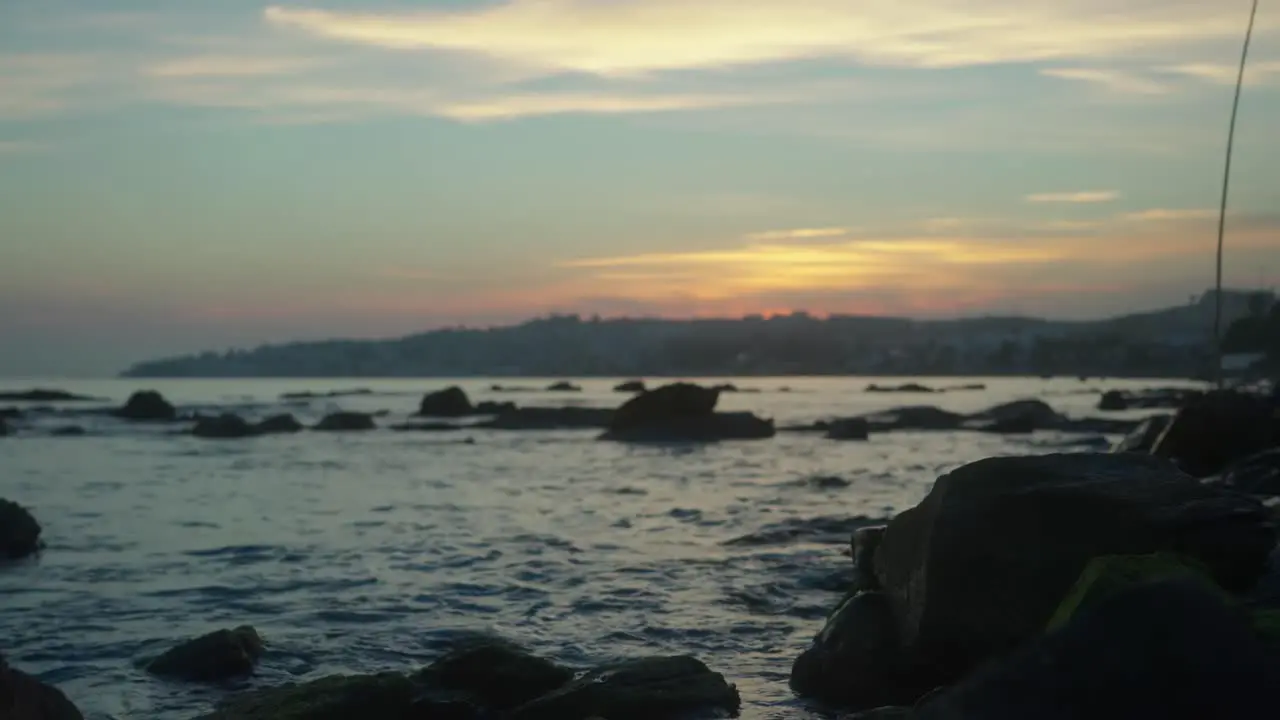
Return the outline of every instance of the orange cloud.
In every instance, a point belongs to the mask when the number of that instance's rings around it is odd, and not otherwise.
[[[1082,191],[1080,192],[1061,192],[1039,193],[1029,195],[1025,198],[1027,202],[1036,203],[1074,203],[1078,204],[1111,202],[1119,198],[1119,193],[1115,191]]]

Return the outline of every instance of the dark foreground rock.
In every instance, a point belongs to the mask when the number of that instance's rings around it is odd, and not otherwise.
[[[550,661],[536,656],[518,646],[497,638],[487,638],[464,645],[448,653],[417,675],[415,679],[423,685],[452,693],[473,707],[506,711],[534,700],[563,686],[573,679],[573,672]]]
[[[1257,496],[1270,497],[1280,496],[1280,447],[1249,456],[1232,464],[1222,475],[1217,484],[1223,487]]]
[[[126,420],[138,422],[166,422],[176,420],[178,415],[175,407],[170,403],[158,392],[149,390],[144,390],[133,393],[123,406],[114,412],[116,416]]]
[[[28,510],[12,501],[0,497],[0,559],[15,560],[30,556],[39,550],[41,527]]]
[[[988,458],[941,476],[923,502],[891,520],[876,552],[876,574],[893,607],[896,624],[916,682],[926,685],[950,684],[973,667],[1040,634],[1060,601],[1092,557],[1170,551],[1201,562],[1216,581],[1230,590],[1248,590],[1262,572],[1277,535],[1266,508],[1252,498],[1202,485],[1164,460],[1139,454],[1085,454]]]
[[[1063,627],[983,669],[960,684],[926,701],[912,716],[918,720],[1074,720],[1082,717],[1097,720],[1239,718],[1266,717],[1275,710],[1274,688],[1280,685],[1275,655],[1260,643],[1246,618],[1223,602],[1222,597],[1202,584],[1182,579],[1140,585],[1109,596]]]
[[[430,393],[423,397],[419,405],[418,415],[432,417],[463,417],[475,413],[475,408],[465,391],[457,386],[451,386],[442,390]]]
[[[751,413],[715,413],[720,390],[687,383],[673,383],[635,396],[615,410],[603,439],[633,442],[704,441],[770,438],[777,433],[771,420],[762,419]]]
[[[1155,388],[1146,390],[1134,391],[1111,390],[1102,393],[1097,408],[1104,411],[1119,411],[1139,409],[1175,409],[1204,395],[1202,391],[1183,388]]]
[[[348,411],[329,414],[323,418],[314,426],[312,430],[330,432],[355,431],[364,431],[373,430],[377,427],[372,415],[365,413]]]
[[[1259,395],[1226,391],[1208,393],[1182,406],[1153,446],[1152,454],[1173,460],[1186,472],[1196,477],[1206,477],[1220,472],[1233,462],[1253,454],[1280,446],[1280,420],[1275,403]]]
[[[230,630],[222,629],[185,642],[167,651],[146,665],[147,672],[160,676],[196,682],[218,681],[251,674],[264,651],[263,641],[253,627],[242,626]]]
[[[828,425],[825,436],[827,439],[838,440],[869,440],[870,424],[863,418],[847,418],[833,421]]]
[[[202,716],[197,720],[348,720],[354,718],[386,720],[419,720],[438,717],[442,720],[469,720],[475,717],[472,713],[451,716],[425,714],[423,704],[418,702],[420,687],[402,674],[388,672],[373,675],[331,676],[312,681],[238,694],[219,702],[214,712]]]
[[[650,720],[675,717],[695,719],[737,716],[741,705],[740,697],[735,687],[695,658],[679,656],[647,658],[619,663],[594,670],[560,688],[515,709],[510,715],[511,720],[586,720],[594,716],[611,720]]]
[[[641,393],[646,391],[646,384],[642,381],[634,380],[624,382],[617,385],[613,388],[614,392],[623,393]]]
[[[62,390],[37,388],[23,391],[15,391],[0,392],[0,401],[7,402],[47,402],[88,401],[96,400],[93,397],[75,394]]]
[[[59,690],[29,675],[9,666],[4,657],[0,655],[0,718],[7,720],[83,720],[83,716],[76,706]]]

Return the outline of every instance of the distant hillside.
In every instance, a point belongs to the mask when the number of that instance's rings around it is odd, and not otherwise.
[[[750,317],[736,320],[584,319],[577,316],[555,316],[508,327],[439,330],[391,340],[299,342],[219,353],[211,352],[139,363],[122,374],[127,377],[358,377],[497,376],[667,376],[816,374],[1028,374],[1190,376],[1204,374],[1212,358],[1213,292],[1194,304],[1094,321],[1064,322],[1018,317],[990,317],[934,321],[840,315],[821,320],[802,313],[772,318]],[[1270,305],[1272,296],[1236,291],[1224,293],[1224,325]]]

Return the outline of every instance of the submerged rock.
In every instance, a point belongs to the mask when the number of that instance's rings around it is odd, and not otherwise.
[[[864,416],[874,433],[898,430],[960,430],[967,417],[961,414],[948,411],[932,406],[906,406]]]
[[[84,720],[81,712],[60,690],[8,665],[4,657],[0,655],[0,718],[7,720]]]
[[[475,414],[484,415],[498,415],[517,411],[518,407],[515,402],[507,401],[502,402],[488,401],[482,401],[475,406]]]
[[[1003,653],[1041,632],[1059,603],[1092,557],[1165,551],[1187,555],[1203,563],[1222,586],[1243,591],[1256,581],[1277,538],[1266,509],[1252,498],[1203,486],[1162,459],[1133,454],[1087,454],[991,458],[972,463],[940,477],[924,501],[891,520],[876,555],[876,573],[893,606],[898,627],[912,663],[930,684],[948,684],[980,662]]]
[[[280,434],[290,434],[302,431],[305,427],[291,414],[286,413],[270,416],[257,423],[254,427],[256,433],[261,435]]]
[[[0,559],[15,560],[30,556],[39,550],[41,527],[28,510],[15,502],[0,497]]]
[[[376,424],[372,416],[367,413],[348,411],[342,411],[325,416],[319,423],[314,426],[312,430],[329,432],[348,431],[366,431],[376,429]]]
[[[582,387],[567,381],[559,381],[548,386],[544,391],[551,392],[582,392]]]
[[[596,669],[561,687],[513,710],[509,716],[511,720],[586,720],[596,716],[613,720],[651,720],[675,717],[694,719],[737,716],[742,702],[736,688],[700,661],[691,657],[652,657],[618,663]]]
[[[865,388],[865,392],[872,393],[935,393],[940,391],[933,388],[916,383],[907,383],[894,386],[883,386],[875,384],[870,384]]]
[[[617,385],[613,388],[614,392],[625,393],[641,393],[646,391],[646,387],[645,382],[638,380],[624,382]]]
[[[922,720],[1075,720],[1083,717],[1098,720],[1237,718],[1263,717],[1274,704],[1274,688],[1280,685],[1273,651],[1264,647],[1241,612],[1225,604],[1220,594],[1196,581],[1174,580],[1139,585],[1107,597],[1062,628],[989,665],[957,685],[923,702],[912,717]]]
[[[12,391],[0,392],[0,401],[9,402],[48,402],[71,401],[91,401],[95,399],[89,396],[80,395],[61,390],[37,388],[23,391]]]
[[[61,426],[54,428],[50,431],[50,435],[56,437],[75,437],[87,435],[87,431],[84,427],[76,425],[69,425],[67,426]]]
[[[1186,472],[1196,477],[1206,477],[1219,472],[1233,462],[1258,452],[1280,446],[1280,417],[1275,414],[1276,408],[1264,397],[1229,391],[1209,393],[1186,404],[1177,412],[1152,448],[1152,454],[1173,460]]]
[[[415,679],[423,684],[454,693],[476,707],[504,711],[522,705],[561,687],[572,680],[574,673],[550,661],[533,655],[518,646],[499,639],[486,639],[478,642],[467,644],[448,653],[417,675]]]
[[[476,410],[466,392],[458,386],[451,386],[445,389],[427,394],[420,401],[418,415],[436,417],[461,417],[473,414]]]
[[[825,438],[835,440],[869,440],[870,425],[865,418],[847,418],[834,420],[828,424]]]
[[[114,412],[116,416],[130,421],[145,422],[149,421],[158,422],[172,421],[177,419],[177,409],[159,393],[151,390],[144,390],[133,393],[122,407]]]
[[[264,644],[255,629],[249,626],[241,626],[231,630],[222,629],[185,642],[167,651],[149,663],[145,669],[155,675],[197,682],[217,681],[251,674],[264,650]]]
[[[191,430],[191,434],[197,437],[216,439],[231,439],[251,437],[257,434],[256,430],[249,422],[237,415],[230,413],[225,413],[219,416],[209,417],[201,417]]]

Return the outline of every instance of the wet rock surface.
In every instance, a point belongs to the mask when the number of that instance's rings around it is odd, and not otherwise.
[[[167,422],[176,420],[178,416],[176,408],[158,392],[149,390],[144,390],[133,393],[122,407],[115,411],[115,415],[123,419],[138,422]]]
[[[1150,450],[1153,455],[1171,459],[1186,472],[1196,477],[1206,477],[1221,471],[1234,461],[1280,445],[1280,420],[1274,402],[1257,395],[1227,391],[1206,394],[1182,406],[1175,414]]]
[[[265,649],[262,639],[253,627],[241,626],[236,628],[219,630],[182,643],[167,651],[147,664],[146,670],[154,675],[195,682],[205,682],[222,680],[250,675]]]
[[[646,658],[618,663],[594,670],[560,688],[515,709],[510,714],[511,720],[587,720],[593,717],[604,717],[610,720],[650,720],[654,718],[679,717],[691,719],[737,716],[742,702],[735,687],[700,661],[686,656]]]
[[[9,666],[5,658],[0,655],[0,718],[7,720],[83,720],[83,715],[71,700],[62,692],[30,675]]]
[[[18,560],[35,554],[40,548],[40,537],[42,530],[38,522],[27,509],[15,502],[0,497],[0,560]]]
[[[464,390],[457,386],[451,386],[442,390],[425,395],[419,403],[418,415],[433,417],[462,417],[476,413],[476,408]]]

